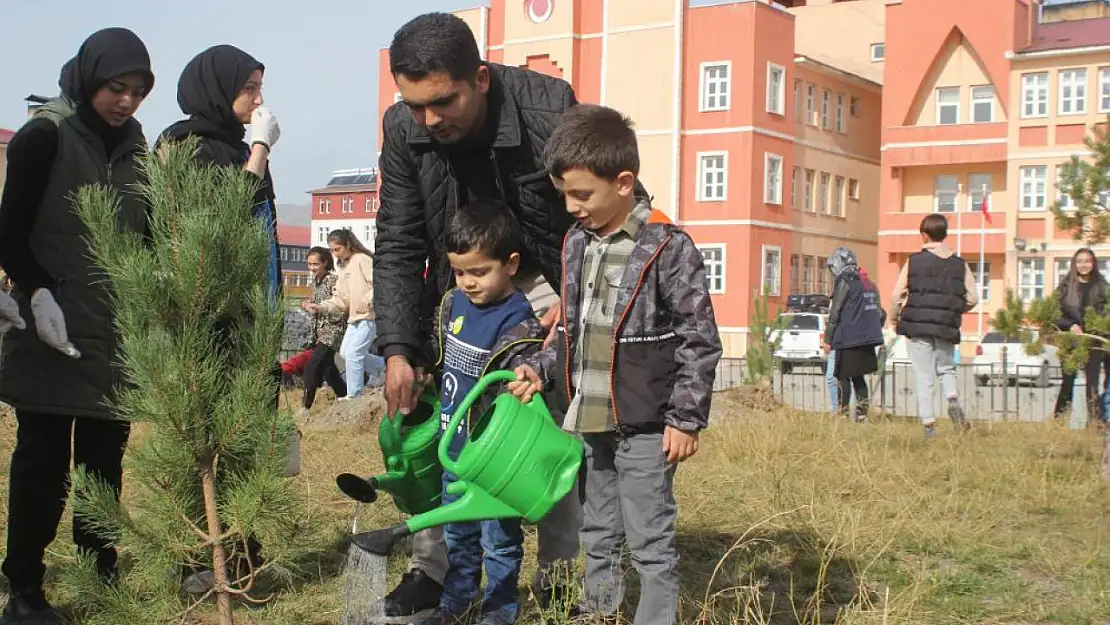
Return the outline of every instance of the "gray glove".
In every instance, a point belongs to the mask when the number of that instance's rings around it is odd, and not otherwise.
[[[63,313],[50,292],[46,289],[40,288],[35,291],[31,299],[31,308],[39,338],[49,346],[73,358],[77,359],[82,356],[69,340]]]
[[[271,152],[280,137],[281,131],[277,119],[266,106],[260,106],[252,113],[251,124],[251,145],[258,143],[265,145]]]
[[[4,334],[13,328],[20,330],[25,329],[26,323],[20,315],[17,303],[6,293],[0,292],[0,334]]]

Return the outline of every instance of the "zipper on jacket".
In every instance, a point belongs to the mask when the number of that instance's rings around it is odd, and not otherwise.
[[[495,184],[500,195],[501,202],[507,202],[502,182],[500,170],[497,161],[495,149],[491,148],[490,150],[489,159],[495,174]]]

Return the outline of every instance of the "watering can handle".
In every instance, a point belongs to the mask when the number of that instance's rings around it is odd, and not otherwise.
[[[484,394],[488,387],[494,384],[512,382],[518,378],[513,371],[501,370],[487,374],[479,379],[457,407],[444,433],[440,438],[438,450],[438,455],[442,466],[450,472],[457,475],[456,463],[450,459],[448,453],[453,435],[475,402]]]
[[[390,427],[385,430],[389,439],[386,445],[391,450],[397,450],[401,445],[401,433],[405,417],[399,410],[391,418],[388,414],[384,416],[385,420],[389,423]],[[434,404],[436,399],[435,393],[425,387],[421,400]],[[387,470],[395,470],[395,467],[387,467]]]

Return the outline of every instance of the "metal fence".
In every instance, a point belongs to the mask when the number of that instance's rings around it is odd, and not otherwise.
[[[1062,373],[1059,367],[1050,368],[1042,375],[1041,367],[989,366],[962,363],[957,366],[957,389],[961,403],[969,418],[978,420],[1037,421],[1051,419],[1060,389]],[[787,374],[777,365],[772,375],[774,395],[784,404],[806,411],[832,411],[830,390],[822,367],[816,365],[811,367],[796,366]],[[909,362],[887,364],[883,371],[868,377],[872,406],[879,406],[887,413],[898,416],[918,417],[916,372]],[[739,387],[747,383],[748,366],[745,358],[723,358],[718,365],[714,389],[718,391]],[[938,382],[935,382],[932,400],[935,414],[939,419],[947,416],[947,407]],[[1002,374],[1005,369],[1010,375]]]

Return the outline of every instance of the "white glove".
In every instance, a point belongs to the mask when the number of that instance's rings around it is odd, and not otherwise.
[[[265,145],[271,151],[274,145],[278,142],[281,132],[277,118],[273,115],[267,107],[263,106],[259,106],[252,114],[251,125],[251,145],[258,143]]]
[[[26,324],[19,312],[18,306],[14,299],[5,293],[0,292],[0,334],[3,334],[13,328],[20,330],[25,329]]]
[[[52,295],[47,289],[40,288],[35,291],[31,299],[31,308],[39,338],[49,346],[75,359],[80,358],[81,354],[69,341],[64,317],[62,312]]]

